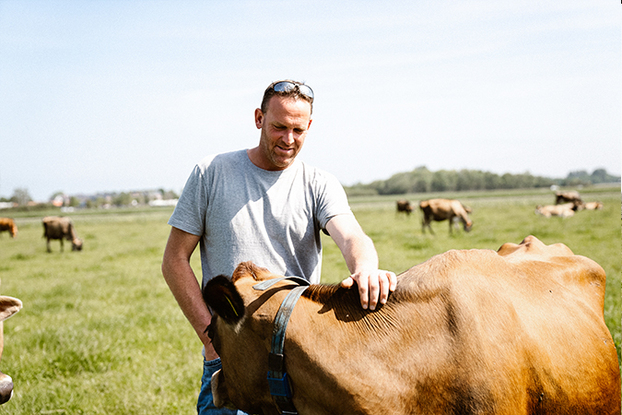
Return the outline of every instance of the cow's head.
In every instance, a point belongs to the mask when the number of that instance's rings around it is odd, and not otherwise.
[[[83,242],[81,239],[77,238],[76,238],[72,240],[72,251],[81,251],[83,246]]]
[[[0,358],[3,350],[3,338],[2,334],[3,324],[2,322],[16,313],[22,308],[22,302],[18,299],[6,296],[0,296]],[[13,391],[13,383],[11,377],[0,372],[0,404],[4,404],[11,398]]]
[[[286,282],[264,291],[257,291],[252,288],[257,282],[278,276],[249,262],[244,262],[237,267],[231,279],[225,276],[218,276],[206,283],[203,289],[203,298],[214,314],[209,329],[209,335],[216,351],[221,358],[223,368],[212,376],[212,389],[214,396],[214,401],[217,406],[226,406],[231,403],[248,413],[262,413],[263,408],[275,408],[271,397],[267,392],[269,388],[267,378],[268,362],[274,318],[282,300],[289,290],[283,290],[283,286],[292,286]],[[243,366],[238,364],[241,360],[254,363]]]
[[[471,229],[473,225],[473,222],[469,220],[466,220],[463,225],[464,231],[469,232],[470,232]]]

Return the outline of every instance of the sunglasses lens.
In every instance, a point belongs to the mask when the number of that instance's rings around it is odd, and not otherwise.
[[[280,82],[276,84],[275,84],[273,88],[276,92],[289,92],[295,89],[295,84],[294,84],[290,82]]]
[[[283,92],[287,93],[290,92],[296,88],[298,88],[299,92],[312,100],[313,100],[314,96],[312,89],[306,85],[296,84],[286,81],[276,83],[273,87],[274,91],[279,92]]]
[[[314,94],[311,88],[305,85],[298,85],[299,91],[304,95],[313,100],[314,96]]]

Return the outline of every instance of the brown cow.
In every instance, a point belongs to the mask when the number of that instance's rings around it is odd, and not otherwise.
[[[449,231],[451,235],[454,222],[454,218],[456,218],[462,222],[464,230],[468,232],[471,230],[473,223],[470,219],[467,212],[471,212],[471,209],[464,206],[458,200],[448,199],[431,199],[429,200],[421,201],[419,207],[423,213],[422,228],[422,232],[425,233],[426,226],[430,231],[430,233],[434,234],[430,224],[432,220],[437,221],[449,220]]]
[[[569,191],[565,192],[556,192],[556,204],[558,205],[560,204],[573,203],[579,206],[583,204],[580,194],[576,191]]]
[[[535,214],[536,213],[548,218],[552,216],[559,216],[565,218],[572,217],[578,209],[578,205],[571,203],[565,203],[567,204],[553,205],[548,205],[544,206],[540,205],[536,206]]]
[[[603,207],[604,206],[602,202],[598,201],[594,201],[596,202],[587,202],[583,204],[582,208],[586,210],[601,210]]]
[[[65,239],[72,242],[72,251],[80,251],[83,245],[83,241],[77,237],[73,224],[70,218],[66,217],[51,216],[43,218],[44,236],[47,240],[47,252],[51,252],[50,244],[50,240],[54,239],[60,241],[61,253],[64,249],[63,240]]]
[[[10,233],[11,237],[15,238],[17,236],[18,230],[14,220],[10,218],[0,218],[0,232],[4,231],[8,231]]]
[[[402,212],[406,213],[408,216],[413,211],[413,207],[409,201],[405,200],[397,200],[396,205],[397,213]]]
[[[1,357],[4,345],[3,338],[3,321],[19,311],[22,307],[22,302],[18,299],[6,296],[0,296],[0,357]],[[11,377],[1,372],[0,373],[0,405],[9,401],[13,393],[13,383]]]
[[[386,304],[374,312],[361,309],[357,291],[334,286],[311,285],[294,307],[285,334],[283,354],[295,409],[305,415],[335,414],[404,415],[408,414],[587,415],[620,415],[620,374],[615,345],[603,318],[605,274],[601,267],[589,258],[574,255],[563,243],[547,246],[534,237],[528,237],[519,245],[506,243],[498,250],[450,250],[400,274],[397,286]],[[216,405],[230,404],[249,413],[278,414],[268,387],[267,373],[275,314],[296,283],[285,280],[262,292],[253,288],[258,282],[277,276],[251,263],[241,263],[230,280],[220,275],[204,286],[204,298],[215,314],[208,331],[224,367],[211,378]]]

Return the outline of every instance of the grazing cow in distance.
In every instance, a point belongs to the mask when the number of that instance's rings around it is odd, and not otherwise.
[[[403,212],[407,214],[408,216],[413,211],[413,207],[409,201],[405,200],[398,200],[396,203],[397,212]]]
[[[18,230],[14,220],[10,218],[0,218],[0,232],[4,231],[8,231],[10,233],[11,237],[15,238],[17,236]]]
[[[66,217],[49,216],[44,218],[43,217],[44,236],[47,240],[47,252],[51,252],[50,243],[50,239],[59,240],[61,252],[64,250],[63,240],[65,239],[72,242],[72,251],[82,251],[83,241],[77,237],[73,224],[70,218]]]
[[[598,201],[594,201],[596,202],[587,202],[583,204],[582,208],[586,210],[601,210],[603,207],[604,206],[602,202]]]
[[[0,358],[4,347],[3,328],[3,321],[19,311],[22,307],[22,302],[16,298],[5,296],[0,296]],[[1,372],[0,373],[0,405],[9,401],[13,393],[13,382],[11,377]]]
[[[464,207],[460,201],[452,199],[431,199],[429,200],[421,201],[419,207],[423,213],[422,228],[422,232],[425,233],[426,226],[430,231],[430,233],[434,234],[430,224],[433,221],[440,221],[449,220],[449,232],[452,233],[453,223],[455,218],[463,223],[463,228],[467,233],[471,230],[473,223],[470,219],[467,212],[471,212],[471,209]]]
[[[576,191],[572,191],[562,192],[557,191],[556,194],[556,205],[564,204],[569,203],[573,203],[579,206],[583,204],[580,194]]]
[[[535,213],[543,216],[548,218],[552,216],[559,216],[565,218],[572,217],[578,209],[578,205],[574,203],[565,203],[567,204],[553,205],[548,205],[544,206],[540,205],[536,206]]]
[[[208,331],[223,368],[212,376],[212,389],[216,406],[230,405],[248,413],[278,414],[276,402],[286,399],[294,412],[309,415],[345,414],[392,415],[422,414],[591,415],[620,415],[620,374],[615,344],[603,318],[606,278],[604,270],[591,259],[576,255],[562,243],[547,246],[531,235],[520,244],[506,243],[498,250],[452,250],[435,256],[399,275],[396,289],[385,304],[374,311],[361,309],[358,291],[324,285],[299,286],[296,281],[285,280],[249,262],[239,264],[231,279],[222,275],[211,280],[203,288],[203,298],[215,313]],[[268,380],[266,373],[276,367],[282,372]],[[291,315],[276,317],[279,308],[291,310]],[[298,301],[291,303],[292,293],[297,294],[304,289]],[[274,355],[274,344],[282,345]],[[281,397],[271,397],[270,389]]]

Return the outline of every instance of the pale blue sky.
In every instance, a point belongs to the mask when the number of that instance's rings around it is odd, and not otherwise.
[[[153,1],[62,1],[0,0],[0,196],[10,197],[15,188],[26,188],[36,200],[44,200],[57,190],[71,194],[163,188],[180,191],[194,164],[207,154],[253,147],[260,139],[252,117],[266,86],[275,79],[290,78],[306,81],[316,92],[313,124],[300,158],[333,173],[346,185],[380,179],[424,165],[431,170],[469,168],[499,173],[528,173],[563,178],[572,170],[605,168],[612,174],[621,174],[622,7],[613,0],[486,1]]]

